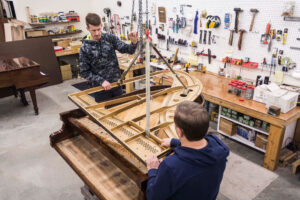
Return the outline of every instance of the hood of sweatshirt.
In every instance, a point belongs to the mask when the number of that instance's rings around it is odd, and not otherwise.
[[[224,162],[229,154],[229,150],[228,148],[217,136],[213,135],[206,135],[205,138],[207,140],[208,144],[204,148],[200,149],[193,149],[188,147],[180,146],[175,148],[174,150],[179,159],[183,160],[191,164],[199,166],[208,166],[217,164],[219,162]]]

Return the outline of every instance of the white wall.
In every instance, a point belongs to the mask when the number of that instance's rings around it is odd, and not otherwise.
[[[233,58],[242,58],[249,57],[251,61],[261,63],[265,56],[269,64],[271,61],[271,52],[267,52],[267,45],[260,44],[261,35],[265,32],[267,23],[271,22],[271,29],[281,29],[288,28],[288,36],[286,46],[275,40],[273,40],[272,46],[284,51],[283,57],[288,56],[300,66],[300,51],[291,50],[289,46],[296,46],[300,47],[300,42],[295,39],[300,36],[299,22],[292,22],[284,21],[281,15],[284,1],[280,0],[266,0],[262,1],[258,0],[228,0],[224,1],[216,0],[166,0],[162,1],[154,0],[149,0],[149,12],[153,2],[156,6],[156,25],[153,30],[159,26],[157,7],[162,6],[166,8],[167,14],[167,22],[170,17],[175,18],[179,12],[181,4],[191,4],[192,8],[184,7],[185,17],[194,18],[196,9],[200,12],[205,9],[209,15],[217,15],[221,17],[222,25],[217,29],[210,29],[213,35],[219,36],[216,44],[208,45],[204,45],[198,44],[197,51],[211,49],[213,54],[217,56],[216,60],[213,59],[210,66],[207,61],[207,57],[200,57],[198,61],[204,63],[209,71],[218,72],[219,67],[224,65],[220,62],[225,56],[227,50],[233,50]],[[247,33],[244,34],[241,51],[238,50],[237,46],[239,34],[234,34],[233,46],[228,46],[229,31],[224,29],[224,15],[228,12],[232,14],[231,28],[234,28],[234,22],[235,14],[233,10],[236,7],[240,7],[245,11],[240,14],[240,19],[239,28],[247,30]],[[131,15],[132,0],[122,0],[122,7],[116,7],[116,1],[108,0],[91,0],[92,7],[93,11],[103,15],[103,8],[108,7],[112,10],[112,13],[116,13],[122,16]],[[269,70],[253,69],[248,69],[242,68],[241,73],[242,77],[254,80],[259,73],[265,76],[269,76]],[[185,35],[181,30],[178,34],[174,33],[169,29],[169,35],[177,39],[182,38],[191,41],[199,42],[199,31],[200,27],[198,25],[198,34]],[[158,41],[155,35],[152,35],[154,41],[162,51],[164,55],[169,56],[174,52],[178,46],[170,45],[170,51],[166,52],[166,42]],[[300,80],[290,76],[291,71],[284,74],[284,83],[300,86]],[[253,31],[248,32],[252,16],[249,8],[256,8],[260,11],[257,15],[255,21]],[[193,48],[188,47],[179,47],[179,58],[186,60]],[[300,1],[296,1],[294,16],[300,16]],[[237,66],[233,66],[228,69],[238,75],[241,69]],[[138,1],[135,0],[135,11],[138,11],[137,7]],[[167,28],[165,31],[160,33],[167,35]],[[148,18],[152,19],[152,14],[150,13]],[[143,0],[143,6],[145,9],[145,0]],[[178,12],[173,12],[174,6]],[[187,25],[193,26],[193,21]],[[272,72],[271,79],[275,76]],[[206,22],[202,20],[203,26]],[[201,30],[206,30],[202,26]]]
[[[281,29],[288,28],[288,36],[286,46],[274,40],[272,46],[284,50],[284,56],[288,56],[300,66],[300,51],[291,50],[289,46],[295,46],[300,47],[300,42],[295,39],[300,36],[300,22],[291,22],[283,21],[281,15],[284,1],[280,0],[228,0],[224,1],[218,0],[165,0],[161,1],[155,0],[149,0],[149,11],[153,2],[156,4],[156,15],[157,23],[153,30],[159,25],[158,21],[157,8],[159,6],[165,7],[167,11],[167,18],[174,17],[179,14],[180,4],[192,4],[192,8],[184,8],[187,17],[194,17],[196,9],[200,12],[206,8],[208,15],[217,15],[221,17],[222,23],[221,27],[217,29],[212,29],[212,35],[218,35],[217,44],[207,45],[202,45],[198,44],[198,51],[209,48],[213,51],[211,52],[218,57],[215,61],[214,58],[209,66],[207,62],[207,57],[198,59],[209,67],[206,68],[210,71],[217,72],[220,66],[224,65],[219,61],[226,56],[225,53],[228,50],[233,50],[233,58],[241,58],[250,57],[251,61],[261,63],[265,56],[269,64],[271,57],[271,53],[267,51],[267,45],[260,45],[260,39],[266,28],[266,25],[270,20],[272,29]],[[95,12],[103,16],[103,8],[109,7],[113,14],[119,14],[120,17],[127,16],[131,16],[132,4],[132,0],[122,0],[122,7],[117,7],[115,0],[89,0],[85,1],[73,0],[65,0],[61,1],[55,0],[51,1],[29,0],[15,0],[16,11],[18,19],[26,20],[26,12],[25,7],[30,6],[32,15],[42,12],[64,10],[62,11],[74,10],[78,12],[81,17],[80,28],[85,30],[84,17],[89,12]],[[257,15],[254,25],[253,32],[246,32],[243,38],[242,51],[238,51],[237,47],[238,37],[235,33],[232,47],[228,45],[229,31],[224,29],[224,14],[229,11],[232,15],[232,20],[231,27],[233,27],[235,15],[233,9],[238,6],[244,10],[240,15],[240,22],[239,27],[248,31],[251,20],[251,15],[250,8],[256,8],[260,11]],[[269,75],[269,70],[253,69],[242,69],[241,75],[246,78],[255,79],[257,74]],[[175,34],[169,28],[169,36],[177,38],[183,38],[189,41],[194,40],[199,42],[199,30],[197,35],[192,34],[191,36],[181,33]],[[284,75],[284,83],[300,86],[300,80],[291,77],[289,72]],[[192,48],[188,47],[180,47],[179,56],[181,59],[186,60]],[[164,55],[168,56],[172,53],[166,51],[166,42],[158,42],[155,35],[152,35],[154,41],[158,44]],[[300,1],[297,0],[294,15],[300,17]],[[232,66],[231,69],[239,74],[241,68]],[[170,45],[170,51],[174,53],[177,47]],[[137,13],[138,0],[135,0],[135,10]],[[177,10],[177,14],[172,11],[175,6]],[[189,25],[193,27],[193,20]],[[150,20],[152,16],[150,12],[149,16]],[[163,33],[167,36],[167,30]],[[145,9],[145,0],[143,0],[144,7]],[[201,22],[205,25],[205,20]]]
[[[53,0],[49,1],[43,0],[14,0],[14,4],[16,12],[17,18],[18,20],[22,20],[23,21],[28,22],[27,18],[26,7],[29,6],[31,15],[35,15],[39,16],[39,13],[48,12],[57,12],[62,11],[66,13],[71,10],[73,10],[79,14],[80,18],[81,21],[77,23],[69,23],[75,25],[76,29],[80,29],[84,32],[78,35],[83,35],[87,34],[85,23],[85,17],[88,12],[90,12],[91,8],[91,4],[89,0],[84,1],[82,0]],[[63,24],[59,25],[55,25],[61,27],[68,25],[66,24]],[[51,26],[47,25],[46,29],[52,28],[55,26]]]

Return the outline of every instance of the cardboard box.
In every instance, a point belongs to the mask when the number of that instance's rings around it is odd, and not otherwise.
[[[238,135],[251,142],[254,142],[255,138],[255,131],[241,126],[238,126],[237,129],[237,135]]]
[[[232,136],[236,134],[237,128],[237,124],[234,123],[230,121],[223,118],[220,118],[219,130],[220,130],[229,136]]]
[[[299,93],[286,91],[285,93],[273,92],[268,93],[266,100],[266,107],[268,108],[271,106],[275,106],[281,108],[281,112],[284,113],[286,113],[296,107]]]
[[[260,148],[265,150],[267,145],[268,140],[268,136],[260,133],[257,133],[256,136],[255,142],[255,146],[259,147]]]
[[[67,39],[67,40],[58,41],[57,44],[57,46],[59,46],[63,48],[66,48],[71,44],[69,43],[73,41],[71,39]]]
[[[27,37],[32,37],[47,36],[48,34],[49,33],[45,30],[37,30],[35,31],[27,31],[26,33]]]
[[[70,42],[70,45],[71,49],[75,49],[73,50],[80,49],[81,48],[82,42],[80,41],[72,41],[74,42]]]
[[[71,65],[69,64],[65,65],[60,66],[62,77],[63,80],[67,80],[72,79],[72,76]]]

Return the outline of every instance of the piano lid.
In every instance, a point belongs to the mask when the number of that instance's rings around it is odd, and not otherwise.
[[[21,69],[33,67],[39,66],[39,64],[25,57],[10,58],[0,57],[0,72],[4,72]]]

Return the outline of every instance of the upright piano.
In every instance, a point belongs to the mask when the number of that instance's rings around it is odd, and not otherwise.
[[[13,90],[16,97],[17,97],[19,91],[21,97],[21,101],[24,105],[28,105],[24,92],[29,90],[34,108],[35,114],[38,115],[38,109],[35,90],[38,87],[48,82],[49,80],[49,76],[40,71],[40,65],[37,63],[25,57],[9,58],[0,57],[0,88],[11,89]]]

